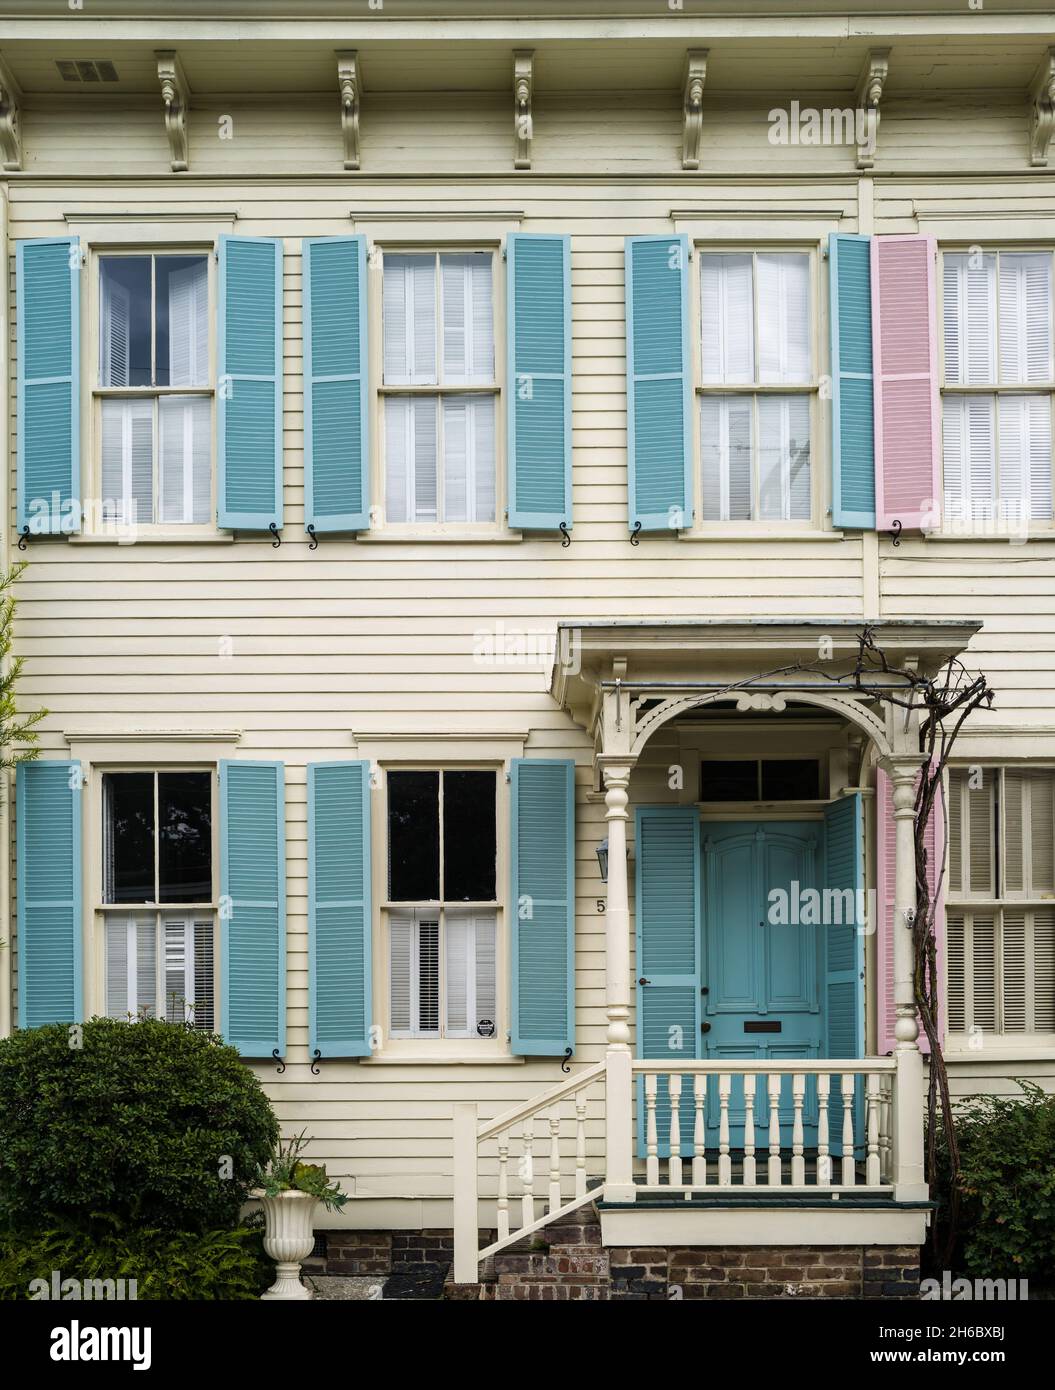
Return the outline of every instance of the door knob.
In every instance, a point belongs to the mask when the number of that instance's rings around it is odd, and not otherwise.
[[[638,984],[642,986],[647,985],[651,983],[648,979],[642,976],[638,979]]]

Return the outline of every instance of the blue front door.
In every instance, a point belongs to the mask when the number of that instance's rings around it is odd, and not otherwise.
[[[762,821],[702,824],[703,1010],[701,1055],[709,1060],[733,1059],[780,1060],[824,1056],[825,1026],[819,919],[811,904],[818,902],[822,871],[823,823]],[[742,1147],[744,1106],[743,1081],[735,1077],[730,1101],[731,1145]],[[782,1082],[780,1110],[784,1142],[789,1140],[792,1113],[791,1078]],[[711,1141],[716,1139],[719,1114],[717,1082],[710,1082],[706,1117]],[[760,1077],[756,1090],[756,1126],[761,1134],[769,1119],[768,1097]],[[816,1095],[812,1084],[807,1092],[804,1117],[808,1128],[816,1123]]]

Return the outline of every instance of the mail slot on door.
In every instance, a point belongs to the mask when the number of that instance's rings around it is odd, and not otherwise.
[[[746,1033],[778,1033],[782,1031],[782,1022],[778,1020],[771,1021],[745,1021],[743,1025],[743,1031]]]

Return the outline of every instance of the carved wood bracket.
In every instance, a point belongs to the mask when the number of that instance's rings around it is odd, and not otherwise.
[[[21,90],[5,60],[0,55],[0,165],[6,170],[20,170],[22,166],[21,114]]]
[[[683,103],[684,119],[682,166],[687,169],[699,169],[699,150],[702,131],[702,104],[709,50],[688,50],[686,56]]]
[[[1031,110],[1030,115],[1030,163],[1035,166],[1044,166],[1048,164],[1051,143],[1055,130],[1055,48],[1050,46],[1031,84],[1030,93]]]
[[[514,53],[514,169],[530,169],[532,162],[533,117],[532,107],[533,99],[533,50],[519,50]]]
[[[190,104],[189,88],[178,55],[175,51],[155,51],[164,109],[166,131],[170,147],[171,168],[175,172],[187,171],[189,167],[187,116]]]
[[[338,82],[341,104],[341,123],[344,148],[344,168],[348,170],[359,170],[361,161],[360,148],[360,107],[362,80],[362,73],[357,51],[337,52],[338,68]]]
[[[870,49],[862,70],[855,93],[855,115],[860,122],[861,118],[857,113],[863,113],[864,131],[858,129],[856,164],[858,168],[871,168],[875,162],[880,114],[879,107],[888,73],[890,48]]]

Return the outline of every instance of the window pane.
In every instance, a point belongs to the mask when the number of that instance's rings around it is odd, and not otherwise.
[[[206,397],[168,396],[159,400],[159,521],[172,524],[205,524],[211,519],[211,400]]]
[[[761,770],[762,800],[813,800],[819,798],[819,764],[817,760],[767,759],[762,761]]]
[[[439,899],[439,772],[408,771],[388,773],[389,896],[391,901],[435,901]]]
[[[996,255],[947,254],[943,262],[943,309],[945,352],[945,381],[951,384],[983,385],[996,381]]]
[[[213,920],[201,919],[194,922],[194,1013],[193,1020],[196,1027],[208,1031],[213,1031],[215,1013],[214,1004],[215,986]]]
[[[385,400],[385,454],[386,518],[390,523],[437,522],[437,397],[388,396]]]
[[[158,776],[160,900],[164,902],[207,902],[212,900],[211,779],[207,772],[162,772]]]
[[[153,423],[154,405],[152,400],[104,399],[102,403],[101,426],[102,461],[101,472],[101,506],[104,519],[130,525],[151,523],[154,519],[153,506]]]
[[[490,522],[495,520],[495,418],[494,397],[489,396],[448,396],[443,399],[443,454],[444,506],[442,519],[449,522]]]
[[[811,513],[810,460],[810,402],[806,396],[764,396],[758,398],[759,442],[759,493],[761,518],[769,520],[809,520]]]
[[[724,384],[746,384],[754,381],[752,258],[751,254],[701,255],[701,313],[703,381]]]
[[[701,764],[701,801],[757,801],[759,796],[759,772],[757,760],[704,760]]]
[[[985,522],[993,515],[996,492],[996,465],[994,441],[994,421],[995,399],[992,395],[972,395],[957,397],[945,397],[943,404],[943,453],[944,487],[950,518]]]
[[[207,260],[202,256],[186,257],[160,256],[155,262],[155,358],[156,384],[164,386],[202,386],[209,382],[208,346],[209,342],[208,281]]]
[[[154,801],[153,776],[150,772],[149,773],[103,774],[105,849],[105,901],[113,903],[154,902]]]
[[[1000,494],[1001,501],[1008,504],[1010,522],[1020,519],[1050,520],[1052,516],[1052,468],[1051,401],[1047,396],[1012,396],[1003,394],[998,398]]]
[[[383,315],[384,379],[386,384],[433,384],[437,383],[436,332],[436,259],[434,255],[408,255],[386,254],[384,258],[383,281]]]
[[[1052,350],[1052,258],[1050,252],[1014,253],[1003,252],[1000,256],[999,284],[1000,310],[999,344],[1001,380],[1008,384],[1031,384],[1051,381],[1053,377]]]
[[[105,935],[106,963],[106,1011],[109,1018],[124,1019],[129,1012],[128,983],[128,922],[126,918],[108,914],[106,918]]]
[[[701,421],[703,516],[704,521],[728,521],[751,520],[752,511],[753,402],[749,397],[705,395],[701,399]]]
[[[495,919],[493,915],[449,911],[444,914],[445,964],[445,1035],[474,1038],[494,1036],[496,996],[495,957]]]
[[[806,383],[810,377],[809,259],[806,255],[764,253],[757,256],[758,298],[759,381],[765,383]]]
[[[187,990],[188,939],[189,922],[182,918],[166,918],[163,923],[164,959],[164,1016],[168,1022],[184,1022],[188,1016],[188,1007],[192,1002]]]
[[[444,254],[439,257],[442,293],[444,381],[451,384],[483,384],[494,382],[494,339],[492,283],[492,259],[489,253]]]
[[[424,918],[419,921],[418,970],[419,1005],[418,1031],[422,1034],[439,1034],[439,923],[437,918]]]
[[[496,775],[492,772],[464,771],[444,772],[444,899],[448,901],[493,901],[496,896]]]
[[[410,1034],[413,1027],[416,993],[412,978],[416,925],[412,914],[400,914],[392,913],[389,921],[390,1031],[395,1036]]]
[[[136,386],[151,386],[151,262],[149,257],[100,257],[100,384],[105,387]]]

